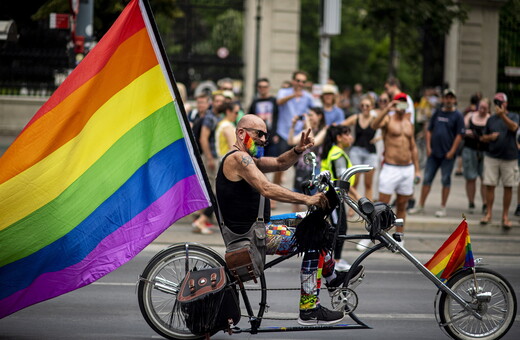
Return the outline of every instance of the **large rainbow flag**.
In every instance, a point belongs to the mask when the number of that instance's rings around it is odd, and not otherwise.
[[[177,90],[162,47],[148,6],[137,0],[133,0],[102,39],[35,115],[0,160],[0,318],[35,303],[49,299],[89,284],[114,270],[131,259],[179,218],[210,205],[211,201],[206,185],[205,176],[192,146],[192,137],[176,97]]]
[[[464,219],[457,228],[437,251],[429,261],[425,265],[426,268],[443,281],[447,281],[451,277],[454,272],[463,267],[466,268],[474,267],[474,261],[471,244],[468,226],[466,220]]]

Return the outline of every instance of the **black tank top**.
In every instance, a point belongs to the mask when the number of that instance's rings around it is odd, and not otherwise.
[[[485,125],[477,125],[473,123],[471,117],[469,123],[469,129],[473,130],[473,135],[478,137],[477,138],[465,137],[464,140],[464,146],[478,151],[485,151],[487,148],[487,143],[480,142],[479,137],[483,135],[483,130],[484,132]]]
[[[227,157],[238,150],[234,150],[226,155],[222,160],[217,173],[216,182],[216,194],[219,206],[226,226],[232,231],[238,234],[242,234],[247,232],[258,217],[258,212],[260,197],[260,193],[244,180],[234,182],[227,179],[223,172],[223,165]],[[265,201],[264,220],[267,223],[270,219],[270,201],[266,197]]]
[[[355,133],[355,140],[353,145],[364,148],[371,153],[376,153],[376,149],[375,145],[369,142],[374,138],[376,132],[377,131],[371,128],[370,124],[364,129],[360,126],[359,121],[359,113],[356,120]]]

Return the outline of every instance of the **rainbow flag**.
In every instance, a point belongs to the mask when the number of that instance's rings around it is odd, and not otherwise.
[[[471,244],[468,226],[466,220],[463,220],[457,228],[437,251],[429,261],[425,265],[426,268],[443,281],[447,281],[451,277],[454,272],[463,267],[468,268],[474,267],[474,261]]]
[[[162,56],[164,51],[156,32],[152,16],[141,0],[133,0],[102,39],[35,115],[0,160],[0,318],[28,306],[57,296],[89,284],[114,270],[131,259],[179,218],[210,205],[211,201],[200,161],[193,148],[192,137],[176,96],[177,90],[168,64]]]

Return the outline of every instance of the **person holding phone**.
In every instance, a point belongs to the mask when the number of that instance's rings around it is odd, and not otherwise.
[[[486,224],[491,222],[495,188],[501,179],[504,188],[503,199],[502,226],[506,229],[510,229],[512,225],[509,219],[509,209],[512,197],[512,187],[518,184],[518,172],[516,138],[516,133],[519,123],[519,118],[517,114],[509,112],[507,108],[508,100],[506,94],[499,92],[494,97],[495,114],[487,120],[483,135],[480,139],[483,142],[488,143],[488,148],[484,156],[484,185],[486,185],[487,212],[480,222],[482,224]]]
[[[383,136],[384,150],[384,161],[379,174],[379,201],[389,204],[392,194],[397,194],[396,205],[396,212],[397,218],[406,218],[406,206],[414,191],[414,179],[420,177],[417,149],[414,136],[414,127],[405,113],[408,107],[406,94],[401,92],[393,97],[393,101],[378,113],[378,115],[370,124],[371,128],[375,130],[381,128]],[[404,233],[404,225],[396,228],[397,232]],[[395,111],[393,115],[388,114],[391,111]],[[402,240],[400,245],[404,246],[404,240]]]

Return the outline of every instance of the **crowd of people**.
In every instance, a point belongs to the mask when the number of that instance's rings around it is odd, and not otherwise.
[[[289,84],[284,84],[273,97],[269,79],[263,78],[256,81],[257,94],[247,109],[235,98],[231,79],[226,78],[218,82],[219,89],[210,94],[197,95],[195,108],[187,114],[211,184],[215,190],[223,221],[229,229],[238,234],[248,232],[252,224],[260,218],[268,222],[277,202],[292,203],[294,212],[305,210],[312,205],[329,209],[324,193],[304,194],[303,183],[310,178],[312,172],[329,171],[333,180],[339,178],[349,168],[357,164],[370,164],[375,170],[351,178],[349,195],[356,200],[362,196],[392,205],[398,218],[406,219],[406,214],[425,213],[425,204],[437,171],[441,170],[441,209],[434,214],[440,218],[445,217],[453,170],[460,156],[460,171],[465,176],[469,213],[475,213],[476,181],[480,177],[480,190],[483,204],[481,224],[491,223],[495,186],[501,183],[504,187],[503,210],[501,221],[504,228],[511,228],[509,213],[513,186],[518,185],[518,115],[507,111],[507,94],[497,93],[493,99],[493,114],[488,98],[473,98],[468,108],[460,112],[455,91],[446,87],[439,95],[435,89],[426,89],[417,106],[409,95],[403,92],[399,80],[391,76],[385,83],[383,92],[363,91],[362,84],[355,84],[353,94],[347,89],[340,93],[333,82],[321,86],[319,99],[311,91],[307,74],[303,71],[295,71]],[[306,251],[303,257],[300,274],[301,286],[299,323],[303,325],[337,323],[343,318],[343,313],[329,310],[318,303],[322,277],[330,293],[344,285],[354,285],[364,274],[364,266],[358,266],[349,276],[350,264],[341,258],[343,243],[337,240],[333,252]],[[265,240],[269,254],[284,254],[292,249],[295,227],[267,223]],[[213,209],[209,208],[198,212],[193,223],[194,233],[213,234],[212,222]],[[336,223],[348,220],[345,211],[337,208],[331,215],[341,234],[346,233],[347,223]],[[295,175],[292,190],[282,187],[283,173],[293,166]],[[312,151],[319,158],[316,168],[303,161],[303,155]],[[414,187],[423,179],[418,204],[414,207]],[[404,246],[404,224],[396,229],[401,235],[399,243]],[[357,247],[362,250],[369,246],[370,240],[362,240]],[[423,173],[421,167],[420,153],[426,158]],[[273,172],[272,182],[265,176]],[[373,188],[377,174],[378,188]],[[363,188],[359,185],[363,176]],[[520,214],[520,206],[514,214]],[[354,213],[349,211],[348,216],[353,217]]]
[[[476,213],[476,192],[480,192],[482,207],[482,224],[491,223],[495,188],[500,183],[504,188],[502,226],[510,229],[509,207],[512,200],[512,187],[518,185],[518,154],[517,141],[518,115],[507,111],[507,94],[497,92],[492,101],[478,93],[471,97],[469,105],[461,110],[455,90],[427,88],[415,105],[411,96],[403,92],[399,80],[391,76],[384,84],[384,91],[379,94],[372,90],[364,91],[362,84],[355,84],[352,91],[347,87],[339,91],[333,80],[319,88],[321,93],[318,98],[305,71],[294,71],[291,81],[283,82],[275,96],[269,78],[259,78],[256,83],[256,94],[249,106],[239,102],[235,97],[232,79],[226,78],[218,82],[218,90],[210,94],[203,93],[196,97],[196,106],[188,114],[212,187],[219,162],[234,146],[236,123],[246,114],[255,114],[263,120],[269,133],[268,144],[262,149],[265,156],[279,156],[298,143],[302,132],[308,129],[316,142],[311,149],[322,162],[315,170],[321,172],[328,157],[324,149],[330,127],[345,126],[350,128],[344,130],[345,140],[333,144],[345,151],[345,164],[368,164],[376,169],[357,177],[352,184],[350,193],[355,199],[361,196],[393,204],[398,217],[405,219],[407,214],[424,214],[427,199],[437,172],[441,169],[441,209],[435,212],[436,217],[445,217],[453,170],[465,178],[469,213]],[[312,169],[300,159],[294,166],[295,175],[292,191],[302,192],[301,184],[310,177]],[[199,214],[193,225],[194,231],[206,234],[211,233],[211,208]],[[283,172],[274,172],[273,183],[281,185],[283,181]],[[421,190],[416,194],[413,186],[422,182]],[[304,207],[294,203],[293,211],[299,211]],[[271,201],[271,208],[276,209],[276,201]],[[520,204],[514,214],[520,215]],[[353,217],[353,212],[349,210],[349,217]],[[362,244],[360,250],[367,246]]]

